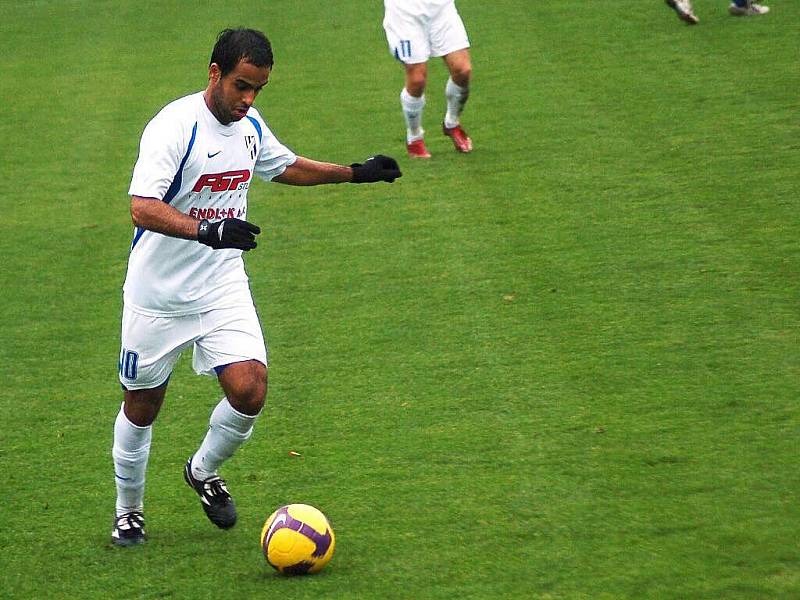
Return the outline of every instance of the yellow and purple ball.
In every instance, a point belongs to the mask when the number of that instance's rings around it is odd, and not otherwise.
[[[267,562],[279,572],[289,575],[296,575],[318,572],[331,560],[335,546],[335,537],[329,522],[325,515],[313,506],[302,504],[290,504],[281,507],[272,513],[263,526],[261,533],[261,547]]]

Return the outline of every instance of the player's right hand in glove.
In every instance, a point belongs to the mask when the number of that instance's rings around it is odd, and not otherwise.
[[[248,251],[256,247],[255,236],[261,232],[259,227],[246,221],[235,218],[228,218],[215,222],[210,222],[204,219],[198,223],[197,241],[214,249],[221,249],[230,248]]]
[[[354,163],[350,165],[353,172],[352,183],[369,183],[381,181],[385,181],[391,183],[397,178],[402,176],[399,166],[396,160],[390,157],[382,155],[376,155],[369,158],[363,163]]]

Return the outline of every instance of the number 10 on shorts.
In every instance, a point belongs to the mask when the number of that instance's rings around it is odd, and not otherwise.
[[[127,350],[123,348],[121,352],[119,364],[119,370],[122,377],[129,380],[135,380],[137,376],[139,354],[136,352]]]

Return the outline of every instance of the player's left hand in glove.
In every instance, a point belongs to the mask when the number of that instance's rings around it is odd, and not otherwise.
[[[352,183],[369,183],[381,181],[385,181],[391,183],[397,178],[402,176],[399,166],[396,160],[390,157],[382,155],[376,155],[369,158],[363,163],[354,163],[350,165],[353,172]]]
[[[256,247],[255,236],[261,232],[259,227],[246,221],[234,218],[228,218],[215,222],[210,222],[204,219],[198,224],[197,241],[214,249],[221,249],[230,248],[248,251]]]

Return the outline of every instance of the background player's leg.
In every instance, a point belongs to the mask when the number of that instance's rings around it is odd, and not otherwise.
[[[425,133],[422,125],[423,111],[425,104],[424,90],[426,85],[427,69],[427,63],[405,64],[405,86],[400,95],[400,101],[406,125],[406,136],[407,148],[410,156],[426,158],[430,156],[424,146],[423,138]]]
[[[455,148],[458,152],[467,153],[472,151],[472,141],[460,125],[460,117],[469,96],[469,87],[471,76],[471,61],[468,49],[462,49],[448,54],[443,57],[450,74],[445,90],[447,102],[447,109],[443,124],[443,133],[451,138]]]
[[[730,14],[737,16],[749,16],[762,15],[769,12],[769,7],[755,3],[751,0],[732,0],[729,9]]]
[[[447,112],[445,118],[445,126],[449,128],[457,126],[460,122],[460,116],[468,99],[472,68],[468,49],[462,49],[444,56],[444,60],[450,73],[446,86]]]
[[[665,0],[667,5],[675,11],[678,17],[678,18],[691,25],[697,24],[699,20],[694,13],[691,0]]]

